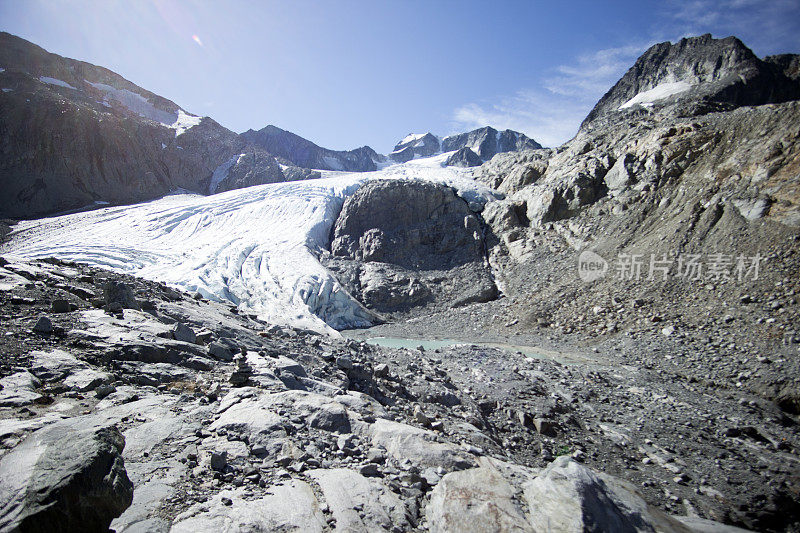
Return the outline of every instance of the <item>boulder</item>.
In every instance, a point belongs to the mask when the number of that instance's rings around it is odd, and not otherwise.
[[[462,449],[450,443],[438,442],[437,436],[434,432],[418,428],[405,424],[383,419],[379,419],[369,427],[369,432],[373,446],[386,449],[389,455],[399,462],[407,460],[416,466],[423,468],[430,467],[441,467],[449,471],[464,469],[474,466],[474,458]]]
[[[529,519],[534,531],[556,531],[581,533],[587,531],[643,532],[648,531],[689,531],[681,523],[647,504],[632,486],[616,478],[595,472],[567,456],[562,456],[555,460],[534,479],[526,483],[523,488],[524,498],[529,507]]]
[[[34,390],[41,385],[40,381],[32,374],[28,372],[19,372],[0,379],[0,407],[19,407],[30,404],[42,397],[42,396]]]
[[[515,498],[516,489],[487,461],[482,461],[482,467],[450,473],[444,476],[432,492],[429,504],[426,509],[426,515],[431,532],[471,531],[476,532],[511,531],[532,531],[523,511]]]
[[[53,332],[53,328],[52,321],[46,316],[40,316],[37,320],[33,327],[33,331],[40,333],[48,334]]]
[[[176,322],[173,326],[171,330],[172,336],[174,340],[190,343],[196,343],[196,335],[192,328],[181,322]]]
[[[21,444],[0,459],[0,527],[1,531],[107,531],[112,520],[123,512],[132,502],[133,486],[127,475],[121,454],[125,443],[124,438],[115,427],[93,425],[78,417],[55,423],[33,433]]]
[[[122,309],[141,309],[130,286],[122,282],[116,281],[109,281],[103,286],[105,306],[110,310],[114,311]]]

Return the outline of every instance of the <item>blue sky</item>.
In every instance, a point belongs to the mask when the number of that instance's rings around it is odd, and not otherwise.
[[[549,147],[569,139],[592,106],[650,44],[710,32],[716,37],[737,35],[759,55],[800,51],[800,0],[584,1],[575,2],[431,0],[289,1],[57,0],[0,0],[0,28],[32,41],[50,51],[110,68],[138,85],[170,99],[194,114],[208,115],[235,132],[275,124],[333,149],[346,149],[368,144],[383,154],[408,133],[429,131],[444,135],[485,125],[520,130]]]

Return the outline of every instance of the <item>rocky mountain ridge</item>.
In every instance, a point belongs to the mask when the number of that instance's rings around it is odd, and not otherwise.
[[[440,138],[430,133],[420,134],[410,134],[395,145],[394,149],[387,157],[398,162],[406,162],[416,158],[427,157],[441,153],[456,152],[446,161],[444,165],[465,166],[477,166],[500,153],[543,148],[540,144],[521,133],[510,130],[499,131],[489,126],[463,133]]]
[[[369,146],[347,151],[336,151],[323,148],[295,134],[270,125],[258,131],[248,130],[240,135],[246,142],[259,147],[278,158],[298,167],[313,169],[355,172],[362,172],[373,171],[377,169],[377,164],[385,161],[385,157],[378,154]]]
[[[610,90],[599,101],[581,125],[581,131],[588,130],[597,119],[608,116],[641,112],[642,108],[672,104],[679,105],[683,99],[686,108],[674,110],[679,114],[695,114],[712,111],[729,110],[738,107],[790,101],[800,99],[800,84],[797,80],[797,56],[790,54],[761,60],[737,38],[714,39],[709,33],[702,36],[682,39],[676,43],[659,43],[648,49]],[[621,115],[613,120],[625,119]]]
[[[367,146],[347,151],[332,151],[275,126],[235,134],[210,118],[192,115],[171,101],[138,86],[106,68],[52,54],[30,42],[4,32],[0,34],[0,130],[0,184],[6,192],[0,200],[0,217],[27,218],[111,204],[130,204],[161,197],[178,189],[207,194],[260,184],[319,178],[318,170],[357,172],[374,171],[388,159]],[[505,132],[482,148],[483,159],[490,157],[489,150],[501,151],[531,146],[517,134]],[[476,161],[462,158],[456,164]]]

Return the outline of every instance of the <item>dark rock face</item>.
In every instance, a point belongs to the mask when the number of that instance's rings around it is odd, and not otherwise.
[[[465,147],[460,149],[453,154],[446,160],[445,165],[450,166],[469,167],[480,166],[484,161],[468,147]]]
[[[800,54],[781,54],[777,55],[764,57],[764,61],[775,65],[787,77],[796,82],[800,81]]]
[[[265,152],[255,149],[252,149],[233,158],[233,164],[228,168],[226,177],[217,184],[215,190],[211,191],[215,193],[268,183],[276,183],[291,180],[288,172],[284,173],[275,158]]]
[[[295,134],[270,125],[258,131],[249,130],[240,135],[246,142],[263,149],[275,156],[299,167],[324,170],[335,170],[355,172],[376,171],[376,162],[382,158],[369,146],[347,151],[336,151],[323,148]]]
[[[0,491],[0,531],[107,531],[112,521],[131,505],[133,494],[133,486],[127,475],[121,455],[126,441],[115,427],[87,427],[79,417],[53,424],[37,431],[0,460],[0,477],[3,481]]]
[[[465,133],[447,137],[442,140],[441,150],[447,152],[468,147],[484,161],[488,160],[498,153],[543,148],[540,144],[521,133],[507,130],[501,132],[491,127],[485,127]]]
[[[334,229],[331,250],[334,258],[329,259],[327,266],[333,270],[350,292],[369,308],[382,312],[404,312],[421,305],[461,305],[474,301],[486,301],[495,297],[497,292],[484,259],[482,231],[478,220],[462,199],[446,186],[424,182],[405,180],[370,181],[346,200]]]
[[[395,145],[393,152],[388,156],[393,160],[399,162],[406,162],[417,157],[427,157],[435,154],[439,152],[441,147],[439,139],[431,133],[427,133],[423,135],[415,135],[411,134]]]
[[[334,229],[332,254],[364,261],[378,261],[409,267],[439,267],[471,261],[480,258],[480,226],[464,201],[457,197],[450,188],[432,183],[402,180],[386,180],[367,183],[346,201]]]
[[[680,115],[695,115],[743,106],[783,102],[800,98],[800,85],[788,77],[784,69],[796,71],[796,58],[778,58],[772,62],[762,61],[737,38],[713,39],[709,33],[703,36],[681,39],[677,44],[660,43],[647,50],[628,71],[601,99],[583,122],[580,130],[585,130],[599,118],[642,111],[642,107],[637,105],[622,108],[636,96],[659,87],[663,89],[665,84],[684,83],[681,91],[654,101],[655,109],[678,102],[690,102],[687,108],[677,110]],[[775,66],[785,64],[782,69]]]
[[[0,61],[6,70],[0,74],[0,81],[5,89],[0,96],[0,186],[5,193],[0,198],[0,215],[17,218],[29,218],[60,211],[82,208],[100,203],[125,204],[156,198],[178,188],[205,193],[214,171],[228,159],[245,151],[246,142],[208,117],[192,117],[174,103],[139,87],[107,69],[52,54],[24,40],[6,33],[0,33]],[[276,180],[280,169],[271,156],[261,153],[261,168],[252,170],[242,182],[248,185]]]

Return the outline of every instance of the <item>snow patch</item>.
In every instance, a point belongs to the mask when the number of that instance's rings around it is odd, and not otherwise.
[[[221,182],[227,179],[230,168],[236,163],[238,158],[242,155],[235,156],[224,162],[214,170],[209,186],[209,194],[214,194],[218,188]]]
[[[47,84],[52,85],[63,87],[75,90],[78,90],[66,82],[55,78],[42,76],[38,77],[39,81]]]
[[[340,160],[332,156],[323,156],[323,161],[331,170],[338,171],[343,171],[344,168]]]
[[[426,134],[427,133],[424,133],[420,134],[410,134],[408,135],[397,144],[401,145],[406,144],[411,142],[415,142],[423,138]]]
[[[638,104],[646,107],[651,106],[656,101],[690,90],[694,85],[687,81],[672,82],[662,83],[651,89],[639,93],[620,106],[618,110],[626,109]]]
[[[202,117],[192,115],[187,113],[181,109],[178,109],[177,120],[172,124],[168,126],[176,130],[176,138],[192,127],[200,124]]]
[[[176,115],[166,111],[158,109],[146,98],[135,92],[125,89],[118,89],[107,84],[87,82],[88,83],[105,94],[105,99],[111,99],[116,101],[121,104],[133,113],[148,119],[165,125],[169,127],[176,122]]]

